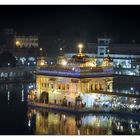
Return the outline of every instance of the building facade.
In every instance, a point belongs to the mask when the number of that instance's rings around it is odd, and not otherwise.
[[[96,57],[97,61],[97,65],[100,65],[105,57],[110,56],[110,57],[112,60],[112,64],[114,68],[114,74],[117,75],[131,75],[140,76],[140,56],[140,44],[137,44],[133,42],[131,43],[113,43],[113,41],[109,38],[98,38],[96,43],[88,43],[87,48],[84,49],[88,51],[87,55],[91,57]],[[75,54],[73,53],[66,53],[65,55],[68,59],[72,57]]]
[[[14,43],[15,47],[18,48],[38,48],[39,44],[39,41],[38,36],[15,36]]]
[[[84,104],[85,106],[89,107],[93,106],[94,101],[96,97],[95,93],[101,91],[107,92],[111,92],[112,91],[113,79],[112,75],[113,73],[113,69],[109,62],[108,58],[105,58],[102,64],[99,66],[96,65],[96,58],[92,58],[92,59],[88,56],[82,53],[82,48],[79,48],[79,53],[73,56],[70,60],[66,60],[61,53],[61,65],[59,60],[57,64],[57,65],[52,66],[46,65],[43,66],[42,61],[41,62],[39,58],[36,76],[36,96],[39,101],[41,96],[41,95],[46,92],[47,96],[47,100],[44,102],[48,103],[63,104],[69,105],[68,104],[73,106],[77,104],[82,105]],[[63,62],[62,58],[64,58]],[[104,62],[108,61],[108,63]]]

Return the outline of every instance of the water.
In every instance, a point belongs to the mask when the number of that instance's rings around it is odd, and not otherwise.
[[[10,134],[19,135],[31,135],[36,134],[36,135],[40,134],[53,135],[117,135],[121,134],[122,135],[127,135],[125,134],[131,135],[140,134],[140,117],[125,116],[121,115],[113,114],[97,114],[99,113],[93,114],[70,114],[62,112],[56,112],[49,110],[45,110],[29,108],[27,105],[27,96],[28,88],[34,86],[34,83],[28,83],[24,84],[6,84],[8,85],[2,84],[0,86],[0,134],[3,135],[12,135]],[[131,85],[123,85],[124,90],[125,89],[130,89]]]
[[[39,134],[39,135],[43,134],[52,135],[112,135],[121,134],[119,135],[125,134],[129,135],[134,134],[140,134],[140,119],[136,118],[129,118],[125,116],[114,115],[104,114],[84,114],[78,115],[64,113],[60,113],[51,111],[44,110],[39,110],[29,109],[28,112],[29,119],[28,120],[28,125],[30,129],[30,130],[34,130],[34,134]]]

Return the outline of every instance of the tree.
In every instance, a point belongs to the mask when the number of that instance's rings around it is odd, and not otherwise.
[[[0,67],[6,67],[10,66],[11,67],[15,67],[16,65],[16,58],[8,51],[4,51],[4,52],[0,54]]]

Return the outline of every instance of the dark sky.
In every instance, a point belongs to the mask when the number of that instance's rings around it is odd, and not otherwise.
[[[89,5],[91,6],[86,5],[82,6],[80,5],[76,6],[72,5],[65,6],[67,5],[61,6],[58,5],[54,6],[47,6],[0,6],[0,27],[1,29],[9,27],[14,28],[18,33],[29,34],[38,34],[50,36],[54,36],[71,37],[71,38],[78,37],[82,37],[88,40],[92,39],[94,35],[95,36],[101,36],[106,35],[118,38],[125,41],[129,40],[133,40],[140,41],[140,6],[101,6]]]

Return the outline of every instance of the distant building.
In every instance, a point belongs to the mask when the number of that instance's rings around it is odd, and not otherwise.
[[[87,48],[83,48],[89,53],[85,53],[87,54],[91,57],[93,57],[93,56],[97,58],[97,64],[100,64],[104,58],[109,56],[113,64],[114,70],[114,74],[117,75],[133,75],[140,76],[140,44],[136,44],[134,41],[130,44],[114,43],[113,42],[110,38],[99,38],[98,37],[97,42],[93,43],[88,43]],[[64,55],[69,58],[72,57],[73,53],[68,53]]]
[[[99,38],[98,41],[98,48],[97,46],[98,50],[97,48],[98,52],[97,55],[98,53],[98,57],[104,57],[108,54],[108,50],[111,43],[111,39],[105,38]]]
[[[38,48],[39,46],[39,41],[38,36],[15,36],[14,43],[15,47],[18,48]]]

